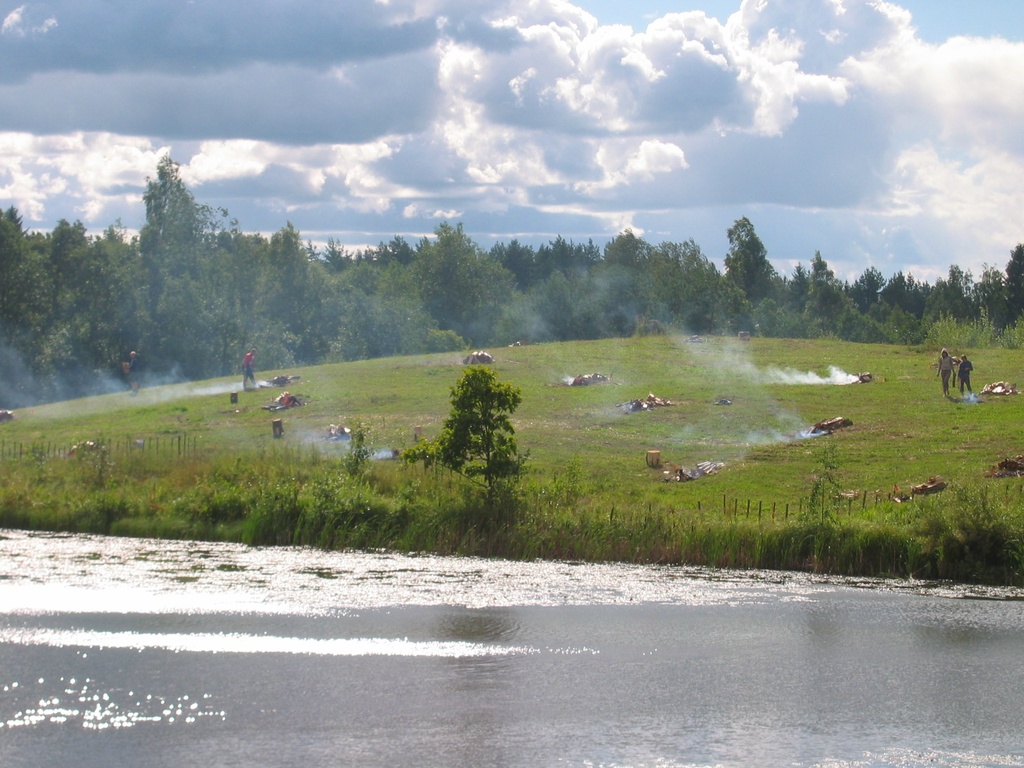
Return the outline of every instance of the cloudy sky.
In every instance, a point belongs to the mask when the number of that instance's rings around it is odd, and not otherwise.
[[[628,227],[651,242],[695,240],[719,265],[728,248],[726,231],[737,218],[748,216],[783,275],[819,251],[839,276],[852,280],[872,265],[888,276],[902,270],[931,283],[955,263],[979,277],[984,266],[1002,267],[1024,236],[1024,2],[1002,0],[525,0],[0,0],[0,207],[16,206],[28,227],[49,231],[59,219],[81,220],[95,235],[118,220],[132,231],[143,224],[142,191],[162,155],[172,156],[199,202],[227,209],[244,231],[271,233],[291,221],[306,239],[357,248],[403,235],[413,243],[443,220],[458,222],[484,247],[514,238],[537,246],[558,236],[601,244]]]

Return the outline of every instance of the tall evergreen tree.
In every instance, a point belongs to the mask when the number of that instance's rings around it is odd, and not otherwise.
[[[880,302],[880,293],[885,285],[885,278],[877,268],[870,265],[857,279],[850,288],[849,295],[859,311],[866,314]]]

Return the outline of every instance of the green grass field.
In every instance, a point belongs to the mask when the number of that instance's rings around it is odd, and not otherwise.
[[[513,417],[520,451],[528,451],[524,526],[483,544],[484,534],[463,522],[443,534],[435,518],[429,534],[331,538],[332,546],[369,543],[490,554],[700,562],[731,565],[808,567],[855,572],[914,572],[916,555],[930,574],[1003,582],[1018,580],[1024,555],[1024,479],[985,477],[1002,458],[1024,454],[1021,395],[980,396],[978,403],[943,397],[934,366],[938,350],[803,340],[709,338],[701,344],[670,336],[645,337],[490,349],[497,378],[520,388],[523,403]],[[371,449],[405,449],[413,443],[416,431],[433,438],[449,411],[449,391],[464,369],[459,355],[448,354],[374,360],[257,374],[263,380],[282,373],[302,377],[287,387],[307,404],[274,414],[264,408],[281,389],[240,390],[240,377],[158,387],[25,409],[0,427],[0,474],[4,479],[0,524],[130,533],[239,538],[246,510],[234,512],[235,527],[205,528],[172,523],[201,502],[180,503],[215,476],[240,486],[293,481],[296,485],[344,460],[345,446],[325,440],[331,423],[365,428]],[[774,559],[756,555],[779,530],[811,524],[806,513],[828,467],[829,510],[817,522],[883,530],[895,540],[918,536],[909,553],[856,567],[833,563],[828,553],[789,549]],[[398,461],[373,461],[369,472],[374,494],[410,508],[427,503],[408,499],[430,497],[432,508],[468,505],[459,482]],[[955,568],[957,532],[966,522],[949,523],[949,515],[967,516],[976,525],[998,525],[999,575]],[[971,350],[976,394],[989,382],[1024,380],[1020,353],[1001,349]],[[935,475],[946,479],[948,490],[899,505],[888,501],[895,485],[904,493]],[[111,447],[104,463],[73,461],[61,458],[69,446],[86,440]],[[673,469],[705,461],[722,462],[721,471],[690,482],[664,482]],[[673,540],[716,525],[730,529],[716,549]],[[121,500],[97,522],[81,509],[85,497],[99,493]],[[826,437],[800,437],[811,425],[840,415],[853,424]],[[651,393],[673,404],[629,414],[619,405]],[[848,374],[872,373],[870,384],[806,383],[827,379],[834,367]],[[567,386],[572,377],[591,373],[608,375],[610,382],[584,387]],[[660,451],[662,467],[648,467],[647,452]],[[968,542],[969,559],[992,559]],[[270,422],[280,417],[284,436],[275,439]],[[938,554],[928,548],[945,535],[949,540]]]

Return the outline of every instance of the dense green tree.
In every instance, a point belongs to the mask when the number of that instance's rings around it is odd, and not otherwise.
[[[780,285],[778,273],[768,260],[767,251],[748,218],[744,217],[737,220],[727,232],[730,245],[730,249],[724,260],[726,276],[738,288],[751,304],[755,305],[764,298],[772,294]]]
[[[49,301],[47,262],[45,250],[39,246],[41,239],[29,237],[21,228],[21,218],[12,206],[0,218],[0,391],[3,397],[2,408],[20,407],[52,394],[42,390],[37,380],[41,365],[37,359],[38,343],[53,307]]]
[[[537,269],[534,280],[543,281],[557,271],[568,277],[577,274],[587,272],[601,261],[601,251],[591,240],[584,244],[579,244],[565,240],[562,236],[558,236],[548,244],[540,246],[536,252],[536,263]]]
[[[383,266],[395,264],[406,266],[410,265],[415,259],[415,251],[403,237],[397,236],[387,243],[381,242],[376,248],[370,249],[362,253],[358,260],[368,260]]]
[[[758,335],[781,338],[806,338],[819,329],[809,326],[803,313],[798,313],[781,306],[772,298],[766,298],[758,304],[754,310],[750,319],[753,328]]]
[[[785,282],[786,307],[801,315],[806,307],[810,290],[810,277],[802,263],[798,263],[794,268],[792,275]]]
[[[475,345],[488,343],[505,304],[513,290],[514,280],[511,274],[485,252],[465,233],[461,224],[454,226],[444,222],[435,229],[436,240],[423,239],[418,246],[415,260],[411,267],[420,301],[439,328],[452,330]]]
[[[337,335],[331,346],[335,358],[342,360],[355,360],[424,352],[428,351],[428,335],[435,325],[414,299],[386,298],[358,291],[350,291],[331,298],[330,302],[336,305],[339,319]]]
[[[420,461],[437,464],[482,485],[491,495],[503,485],[516,480],[522,471],[526,459],[519,454],[511,418],[522,401],[518,388],[498,381],[496,374],[484,366],[470,366],[451,389],[451,410],[443,425],[441,433],[432,441],[422,441],[404,453],[406,461]]]
[[[219,231],[212,208],[197,203],[181,178],[179,165],[166,155],[158,164],[156,178],[149,179],[143,196],[146,212],[146,221],[139,233],[139,249],[142,273],[141,282],[147,294],[140,303],[133,345],[146,360],[150,375],[180,372],[188,377],[210,370],[214,345],[211,341],[218,313],[211,309],[217,298],[210,276]],[[185,311],[188,319],[181,318],[178,313]]]
[[[1004,328],[1009,324],[1009,314],[1007,295],[1006,281],[1004,273],[997,268],[985,266],[981,279],[974,288],[973,295],[983,317],[987,318],[998,331]]]
[[[326,276],[323,264],[310,256],[301,239],[300,232],[290,222],[272,235],[266,253],[256,299],[257,315],[267,319],[263,334],[272,329],[272,336],[256,342],[284,351],[287,363],[306,363],[314,361],[327,352],[333,329],[324,328],[317,320],[321,307]]]
[[[507,244],[501,243],[496,244],[491,248],[490,255],[515,277],[517,290],[526,292],[534,282],[537,270],[536,255],[534,248],[521,244],[518,240],[514,239]]]
[[[154,289],[159,291],[163,276],[179,277],[183,275],[198,278],[200,261],[206,250],[204,241],[215,230],[213,210],[208,206],[198,204],[180,177],[180,166],[167,155],[159,161],[156,179],[148,179],[143,197],[146,213],[146,221],[140,232],[140,251],[154,281]]]
[[[970,271],[965,273],[958,265],[951,265],[946,279],[939,278],[928,295],[925,305],[924,318],[933,322],[943,317],[951,317],[957,320],[970,320],[979,317],[979,310],[974,298],[974,285]]]
[[[1024,311],[1024,243],[1020,243],[1013,249],[1005,271],[1006,277],[1005,281],[1007,304],[1007,326],[1019,320]]]
[[[881,300],[890,307],[897,307],[906,313],[920,320],[924,315],[926,303],[931,289],[927,283],[922,283],[915,280],[912,275],[905,275],[901,270],[890,278],[880,293]]]
[[[671,324],[693,333],[708,333],[725,327],[729,304],[726,287],[718,268],[703,254],[695,240],[691,239],[683,243],[664,242],[655,248],[649,259],[651,276],[650,289],[658,305],[666,307]]]
[[[88,268],[90,244],[86,228],[79,220],[72,225],[62,218],[48,237],[49,252],[50,298],[58,323],[66,320],[67,316],[75,313],[74,296],[87,292],[89,287],[85,274]]]
[[[837,279],[820,252],[816,252],[810,263],[807,311],[814,316],[820,318],[834,317],[838,315],[847,300],[842,283]]]
[[[30,248],[28,240],[20,225],[20,218],[14,208],[9,208],[0,219],[0,342],[16,346],[17,339],[39,325],[52,307],[41,291],[45,285],[46,265],[42,254]]]
[[[328,271],[337,273],[343,271],[352,265],[356,260],[345,250],[343,246],[332,237],[329,238],[323,251],[320,255]]]
[[[603,267],[615,266],[634,271],[643,271],[648,267],[654,249],[648,242],[635,234],[632,230],[627,229],[608,242],[604,249],[602,263]]]
[[[925,331],[920,319],[898,306],[887,304],[884,316],[879,321],[886,341],[890,343],[911,345],[922,343],[925,336]]]
[[[849,294],[855,305],[860,312],[867,314],[874,307],[880,303],[880,294],[885,285],[885,278],[877,268],[870,266],[857,279],[849,289]]]
[[[629,229],[614,238],[605,246],[603,261],[592,270],[599,293],[603,323],[613,335],[628,335],[633,333],[640,320],[667,320],[663,307],[659,306],[653,290],[655,276],[651,268],[653,249],[645,240],[637,236]]]
[[[599,294],[596,278],[590,274],[578,273],[567,276],[560,272],[555,272],[544,282],[536,286],[529,295],[531,309],[529,314],[520,318],[521,330],[513,335],[514,339],[526,339],[532,341],[557,341],[600,338],[608,332],[602,307],[599,302]]]
[[[112,372],[120,379],[119,361],[128,360],[138,307],[139,293],[137,289],[138,255],[134,241],[130,240],[123,229],[111,226],[99,237],[86,240],[85,247],[76,260],[76,287],[65,286],[63,293],[67,314],[60,322],[69,346],[58,369],[63,376],[68,395],[89,393],[91,385],[90,377],[107,378]]]

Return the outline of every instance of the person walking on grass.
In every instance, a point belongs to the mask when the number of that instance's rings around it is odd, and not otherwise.
[[[937,375],[941,377],[943,393],[945,397],[949,397],[949,385],[950,377],[954,369],[954,363],[953,359],[949,354],[946,348],[942,348],[938,365]]]
[[[245,355],[242,362],[243,374],[243,389],[248,389],[247,384],[251,381],[254,388],[258,388],[256,382],[254,375],[254,360],[256,352],[256,348],[252,347]]]
[[[969,394],[974,394],[971,385],[971,373],[973,369],[973,364],[969,361],[966,353],[961,354],[961,361],[958,368],[959,388],[961,395],[963,395],[965,386]]]

